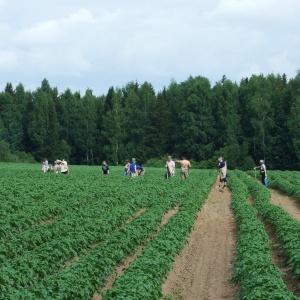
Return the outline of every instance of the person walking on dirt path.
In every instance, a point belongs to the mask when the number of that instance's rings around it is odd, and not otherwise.
[[[171,177],[175,176],[175,162],[173,161],[171,156],[168,156],[167,159],[166,166],[165,164],[166,169],[165,178],[167,179]]]
[[[267,186],[267,173],[266,166],[264,162],[264,160],[260,160],[260,165],[253,168],[255,169],[253,170],[260,169],[261,179],[262,184],[266,186]]]
[[[223,183],[223,189],[226,188],[227,188],[227,164],[223,157],[219,157],[218,160],[218,171],[220,175],[220,185],[217,186],[217,188],[220,188],[222,183]]]
[[[107,163],[105,162],[107,161],[103,161],[102,164],[102,174],[107,175],[109,174],[109,167]]]
[[[180,176],[181,174],[181,179],[183,180],[187,179],[189,172],[189,170],[191,167],[190,161],[186,159],[183,155],[182,160],[175,160],[175,163],[180,163],[181,167]]]

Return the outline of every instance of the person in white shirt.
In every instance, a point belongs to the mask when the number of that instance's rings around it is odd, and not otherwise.
[[[175,174],[175,162],[173,161],[171,156],[168,156],[167,159],[166,166],[165,164],[166,169],[165,178],[167,179],[174,176]]]
[[[64,159],[63,159],[60,164],[61,172],[63,174],[68,174],[69,172],[67,161]]]

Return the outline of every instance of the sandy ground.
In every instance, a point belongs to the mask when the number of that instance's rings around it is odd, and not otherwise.
[[[164,299],[171,300],[206,300],[237,299],[239,288],[236,284],[229,283],[233,273],[237,235],[237,226],[230,208],[231,194],[230,189],[216,189],[217,181],[212,189],[202,209],[198,214],[194,228],[189,237],[188,242],[185,247],[175,259],[173,268],[166,279],[162,287],[162,291],[164,295]],[[279,250],[271,246],[277,243],[274,230],[270,224],[265,224],[265,226],[270,238],[270,244],[272,251],[273,262],[287,274],[283,278],[289,289],[299,296],[297,285],[289,268],[284,265],[284,259]],[[271,203],[279,206],[286,210],[294,218],[300,220],[300,202],[277,191],[270,189],[271,195]],[[117,272],[111,276],[106,286],[103,290],[109,289],[116,277],[121,275],[124,270],[137,255],[128,258],[124,264],[118,268]],[[162,223],[165,223],[177,210],[167,213]],[[101,296],[96,292],[92,300],[100,300]],[[250,198],[250,204],[254,204]]]
[[[286,258],[283,253],[277,246],[278,242],[276,238],[275,229],[269,224],[265,224],[266,232],[267,230],[270,240],[270,244],[272,259],[275,265],[282,270],[286,274],[282,278],[285,283],[290,291],[293,292],[296,296],[300,297],[299,280],[295,276],[291,268],[287,266],[286,262]],[[299,221],[300,221],[300,201],[292,197],[288,197],[279,191],[270,189],[271,196],[270,201],[272,204],[278,206],[282,208],[291,215],[291,217]]]
[[[280,192],[276,190],[272,190],[270,189],[271,194],[271,198],[270,200],[273,205],[276,205],[281,207],[287,212],[295,219],[299,220],[300,222],[300,201],[292,197],[289,197]]]
[[[195,226],[188,239],[188,243],[184,249],[177,257],[174,263],[174,266],[161,288],[166,299],[203,300],[237,299],[238,287],[229,282],[233,274],[233,268],[237,235],[237,227],[232,213],[230,209],[230,204],[231,194],[229,189],[219,189],[213,188],[210,193],[206,201],[195,222]]]

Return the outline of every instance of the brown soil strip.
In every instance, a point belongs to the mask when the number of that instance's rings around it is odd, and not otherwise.
[[[278,248],[277,244],[279,243],[276,238],[275,228],[269,224],[265,225],[271,241],[272,254],[272,258],[276,266],[284,272],[286,273],[282,278],[290,291],[294,293],[296,296],[300,297],[299,280],[295,278],[294,279],[295,275],[292,270],[286,263],[287,259],[282,251]],[[271,204],[278,206],[285,210],[285,211],[291,215],[291,217],[299,221],[300,221],[300,201],[293,197],[288,196],[278,190],[270,189],[271,196],[270,200]]]
[[[261,219],[265,227],[267,233],[269,237],[269,243],[272,260],[275,266],[283,272],[286,274],[281,276],[283,280],[289,291],[290,291],[299,297],[300,295],[300,291],[298,287],[299,282],[298,281],[294,276],[295,276],[292,270],[286,263],[286,258],[282,252],[278,247],[278,240],[277,240],[274,226],[271,224],[262,220],[262,217]]]
[[[143,245],[139,247],[139,248],[133,255],[129,255],[124,262],[117,267],[116,267],[115,271],[107,280],[107,282],[103,288],[102,288],[100,293],[96,292],[94,294],[92,300],[101,300],[102,298],[101,293],[110,289],[111,289],[114,282],[117,278],[121,276],[130,265],[132,261],[137,258],[142,251],[144,249],[145,245]],[[164,215],[160,225],[160,227],[168,223],[169,219],[177,212],[179,208],[175,206],[175,208],[169,211]],[[159,232],[158,230],[152,237],[147,240],[147,242],[150,242],[153,237],[157,235]]]
[[[270,190],[271,196],[270,203],[274,205],[282,207],[285,211],[289,213],[292,217],[293,218],[300,221],[300,201],[295,198],[287,196],[279,191],[271,189]]]
[[[290,291],[299,297],[300,295],[300,291],[298,287],[299,281],[295,279],[295,275],[290,267],[286,263],[287,259],[283,253],[278,246],[279,243],[276,237],[276,232],[274,226],[263,219],[260,215],[259,218],[264,225],[266,231],[269,237],[270,254],[273,262],[276,267],[286,274],[281,276],[283,280],[289,291]],[[290,213],[293,218],[300,220],[300,203],[296,199],[287,196],[283,194],[276,190],[270,189],[271,196],[270,200],[271,204],[281,207],[289,213]]]
[[[129,218],[125,223],[126,224],[130,223],[132,220],[138,216],[143,213],[147,210],[147,208],[143,208],[141,209],[137,212],[136,212],[134,217],[133,218]]]
[[[41,223],[41,225],[43,225],[47,223],[53,223],[53,219],[51,218],[52,219],[43,220]]]
[[[232,279],[235,256],[235,251],[237,236],[237,226],[233,215],[230,209],[231,194],[229,189],[217,189],[213,187],[202,209],[199,213],[193,230],[188,239],[188,243],[182,252],[178,255],[170,272],[162,287],[162,291],[166,299],[174,299],[194,300],[199,299],[204,300],[236,299],[239,288],[234,284],[228,282]]]

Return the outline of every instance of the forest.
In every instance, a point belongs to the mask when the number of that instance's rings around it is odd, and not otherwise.
[[[253,75],[249,78],[244,78],[239,83],[233,82],[225,76],[213,85],[203,76],[190,77],[180,84],[172,80],[168,86],[157,92],[149,82],[140,83],[130,82],[122,87],[110,87],[106,95],[95,96],[89,87],[84,95],[67,89],[60,93],[56,87],[51,87],[46,78],[35,91],[28,91],[21,82],[15,88],[8,82],[0,95],[0,162],[41,162],[43,158],[48,158],[49,162],[64,158],[71,164],[82,165],[99,165],[105,159],[111,165],[123,165],[126,159],[136,157],[140,164],[149,165],[153,162],[164,159],[169,155],[178,158],[185,156],[193,162],[191,167],[206,168],[215,168],[218,156],[223,156],[228,163],[229,169],[248,170],[259,164],[259,159],[264,159],[269,169],[284,170],[300,170],[300,70],[296,76],[288,80],[285,74]]]

